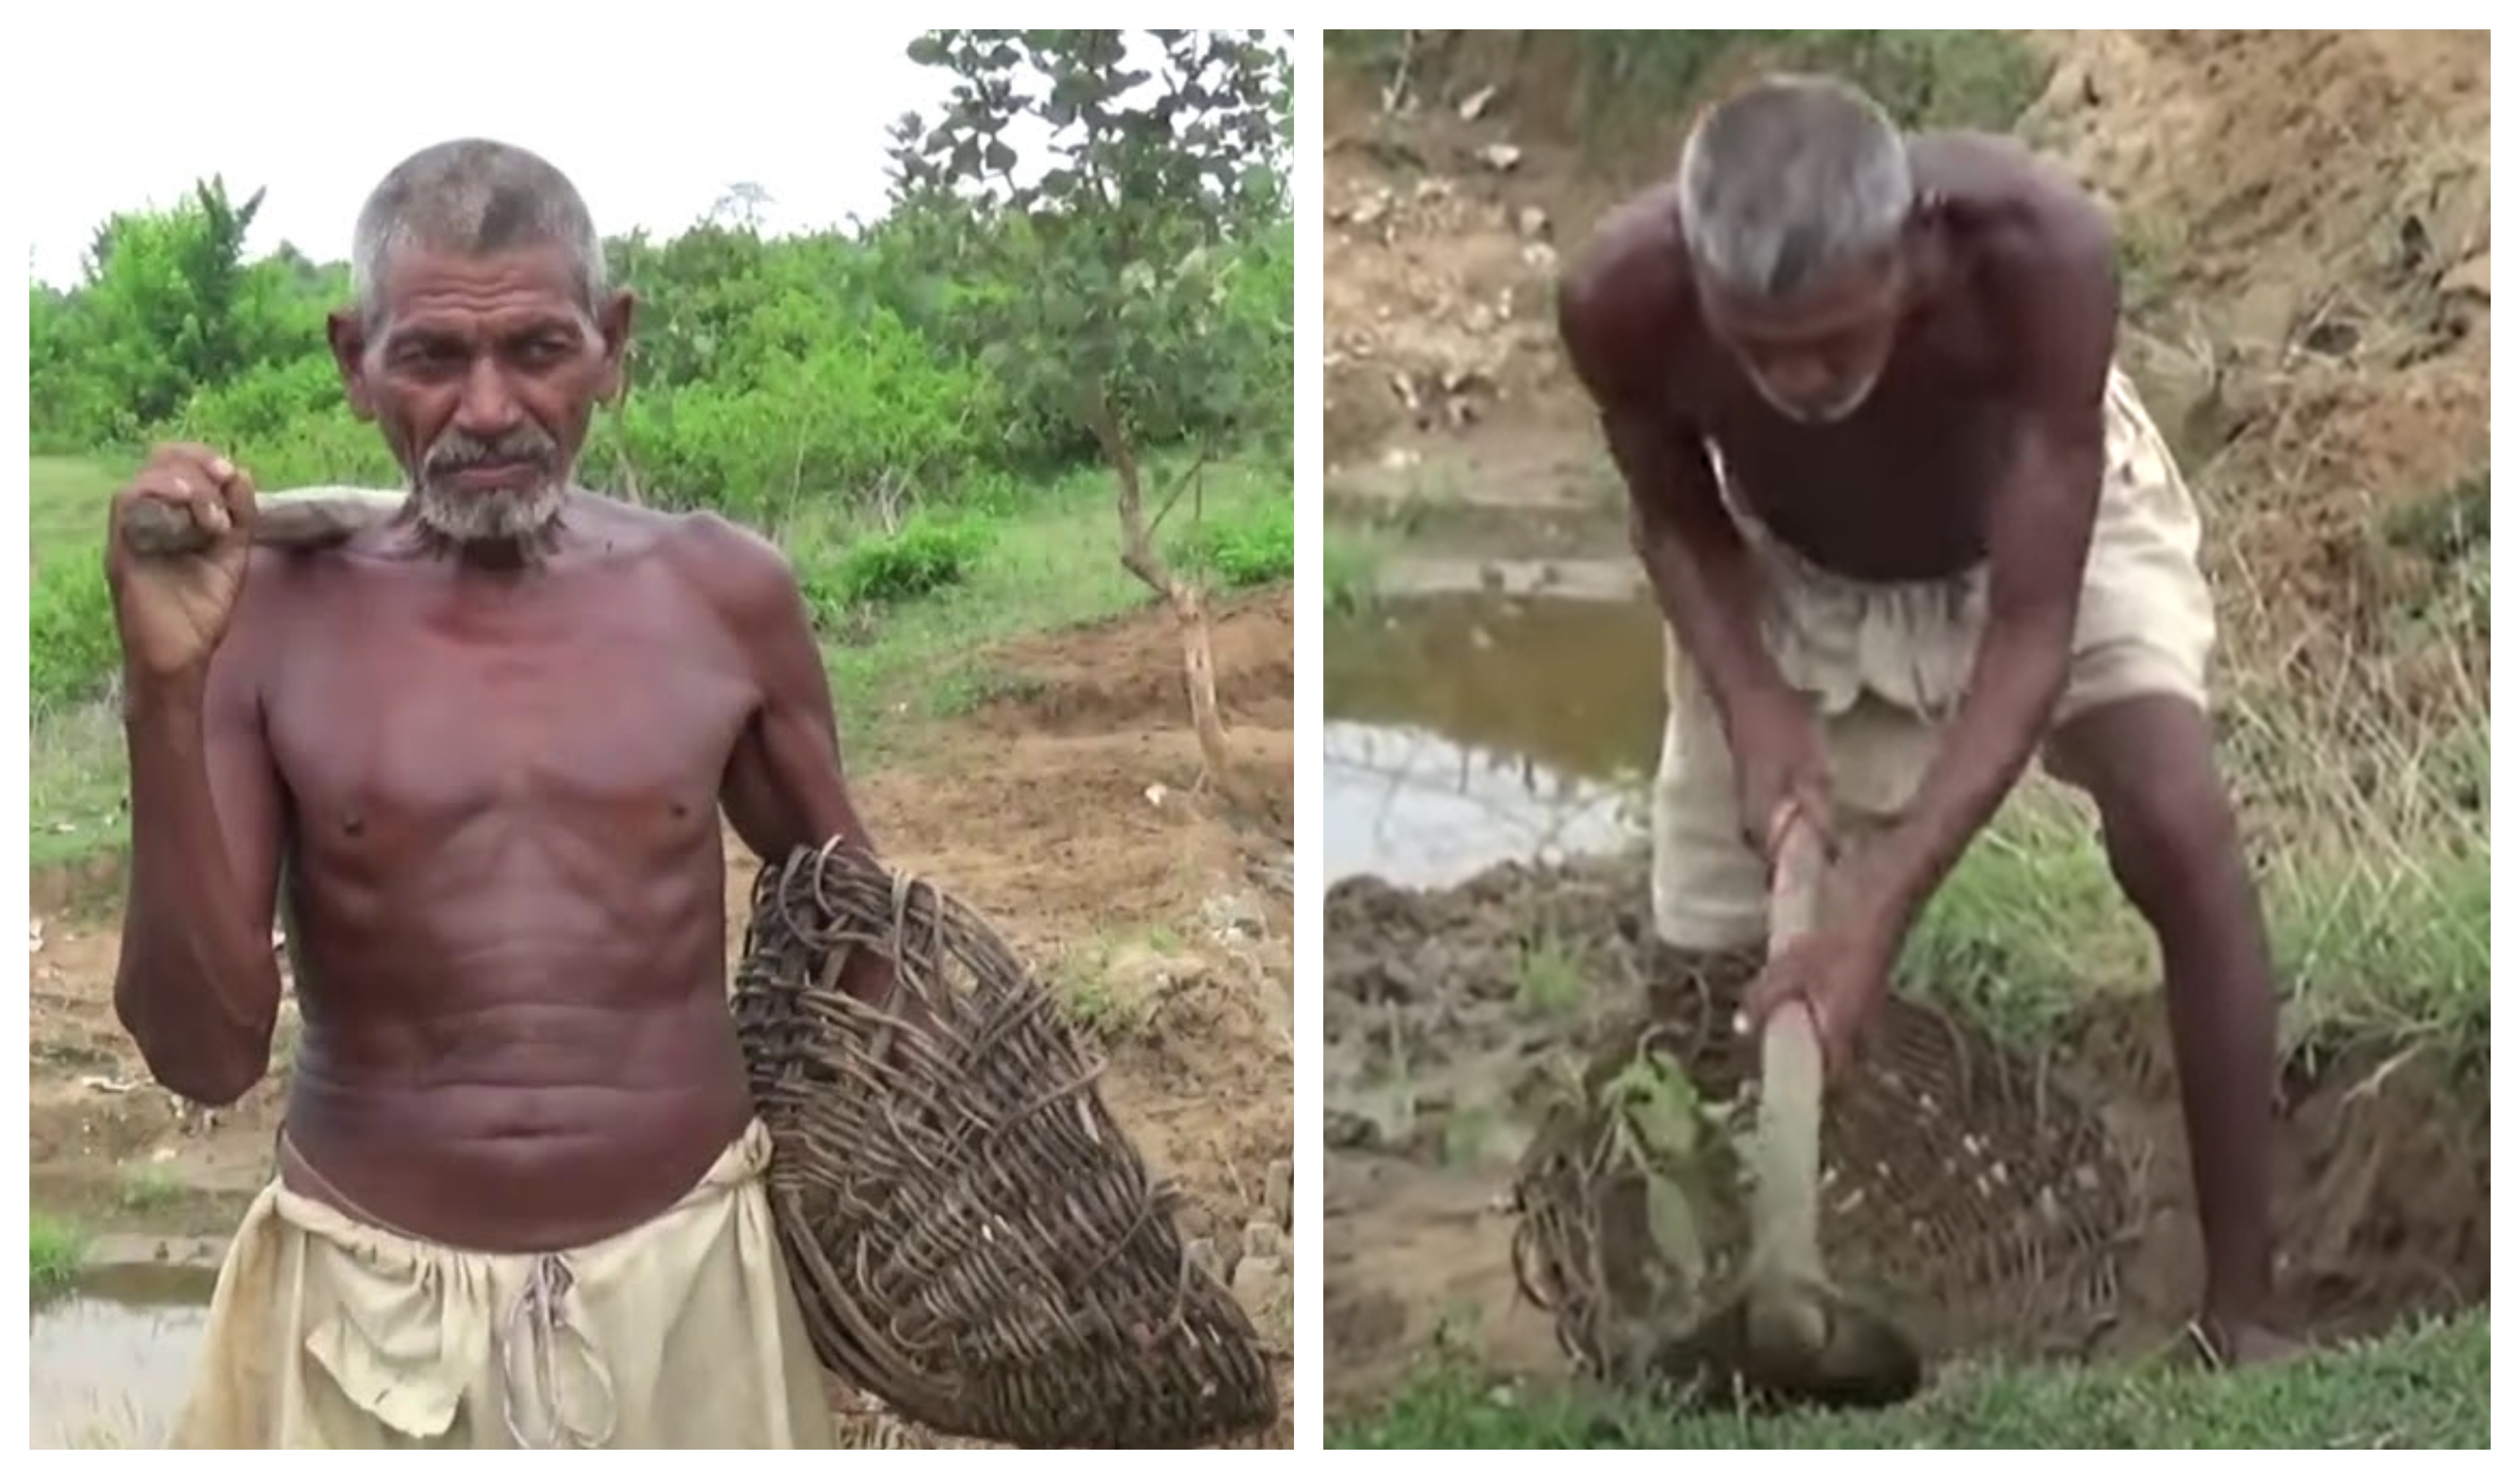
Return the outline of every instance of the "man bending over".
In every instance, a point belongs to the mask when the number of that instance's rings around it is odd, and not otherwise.
[[[2263,924],[2214,758],[2205,681],[2216,617],[2197,562],[2198,519],[2178,468],[2114,361],[2119,307],[2111,233],[2096,205],[2007,140],[1960,133],[1904,137],[1874,103],[1833,80],[1778,76],[1706,113],[1688,138],[1677,178],[1609,215],[1562,286],[1560,335],[1632,495],[1632,536],[1668,621],[1668,723],[1653,803],[1653,906],[1660,936],[1687,951],[1755,947],[1766,932],[1764,867],[1785,818],[1804,817],[1847,849],[1825,928],[1766,971],[1745,1002],[1754,1020],[1789,999],[1809,1003],[1832,1066],[1842,1066],[1919,911],[2041,748],[2050,770],[2095,798],[2112,873],[2158,938],[2208,1261],[2199,1335],[2221,1359],[2251,1362],[2286,1348],[2270,1330],[2274,1001]]]

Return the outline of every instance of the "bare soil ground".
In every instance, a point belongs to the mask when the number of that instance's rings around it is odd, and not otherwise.
[[[2225,573],[2242,560],[2253,584],[2336,613],[2364,610],[2387,592],[2366,537],[2376,513],[2430,496],[2484,463],[2490,444],[2490,87],[2484,32],[2030,32],[2055,67],[2021,134],[2069,165],[2120,217],[2135,321],[2124,354],[2207,499]],[[1606,206],[1649,183],[1676,157],[1685,116],[1613,153],[1584,147],[1568,122],[1576,67],[1544,33],[1460,32],[1422,63],[1418,109],[1386,115],[1372,80],[1334,67],[1325,133],[1326,472],[1334,496],[1541,508],[1607,508],[1618,497],[1581,397],[1556,353],[1552,308],[1555,269]]]
[[[1214,634],[1221,701],[1241,757],[1275,800],[1277,819],[1226,820],[1190,795],[1199,762],[1181,691],[1180,649],[1169,614],[1159,609],[1012,644],[991,657],[1003,698],[964,721],[938,727],[919,763],[859,778],[860,806],[889,861],[933,879],[986,914],[1024,957],[1065,989],[1111,1057],[1102,1092],[1155,1168],[1186,1188],[1185,1236],[1211,1238],[1267,1340],[1287,1343],[1292,1279],[1283,1255],[1292,1134],[1290,834],[1282,824],[1290,789],[1291,609],[1281,591],[1223,606]],[[271,1148],[286,1092],[286,1061],[240,1105],[212,1115],[177,1104],[154,1085],[112,1017],[110,987],[118,942],[110,865],[39,878],[33,899],[30,1148],[35,1204],[97,1231],[221,1234],[271,1173]],[[732,833],[727,897],[731,941],[740,941],[753,869]],[[1248,1227],[1276,1228],[1267,1259],[1233,1270]],[[1271,1441],[1291,1442],[1291,1412]]]
[[[2234,647],[2265,680],[2300,675],[2386,690],[2410,711],[2483,702],[2486,651],[2399,649],[2384,672],[2367,664],[2405,593],[2438,574],[2374,532],[2485,465],[2490,451],[2489,70],[2485,32],[2031,32],[2054,68],[2021,134],[2065,162],[2119,214],[2131,314],[2123,354],[2195,482]],[[1571,121],[1580,69],[1554,33],[1425,32],[1407,112],[1386,112],[1377,78],[1333,67],[1325,133],[1326,480],[1339,514],[1404,523],[1420,511],[1476,512],[1480,549],[1512,554],[1517,515],[1539,554],[1558,552],[1570,521],[1616,550],[1620,498],[1582,399],[1556,353],[1551,307],[1555,270],[1601,211],[1675,161],[1685,116],[1610,152],[1584,144]],[[1368,881],[1334,891],[1326,923],[1328,1126],[1325,1225],[1326,1394],[1333,1413],[1374,1404],[1438,1340],[1466,1339],[1491,1369],[1563,1371],[1545,1319],[1515,1298],[1503,1204],[1512,1169],[1511,1087],[1528,1079],[1549,1028],[1518,1016],[1511,1000],[1535,939],[1560,941],[1595,993],[1652,976],[1641,878],[1578,869],[1559,875],[1504,870],[1443,894],[1404,895]],[[2315,1334],[2370,1328],[2402,1311],[2477,1302],[2487,1295],[2488,1121],[2482,1075],[2349,1052],[2287,1083],[2283,1207],[2287,1310]],[[2143,996],[2098,1003],[2058,1053],[2138,1200],[2123,1262],[2129,1338],[2158,1338],[2186,1313],[2197,1272],[2182,1143],[2156,1003]]]

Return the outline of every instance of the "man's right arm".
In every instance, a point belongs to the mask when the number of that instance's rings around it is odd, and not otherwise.
[[[114,991],[116,1013],[160,1084],[196,1102],[222,1106],[239,1098],[265,1074],[283,986],[270,940],[282,848],[282,795],[261,720],[248,633],[233,629],[202,676],[150,679],[135,671],[126,675],[125,721],[130,772],[132,845],[127,911]]]
[[[1630,537],[1662,609],[1697,669],[1726,726],[1764,702],[1791,697],[1765,646],[1758,620],[1764,595],[1748,551],[1723,503],[1701,433],[1640,381],[1627,346],[1618,341],[1626,326],[1597,271],[1570,275],[1559,295],[1559,330],[1571,366],[1596,404],[1608,448],[1630,493]]]

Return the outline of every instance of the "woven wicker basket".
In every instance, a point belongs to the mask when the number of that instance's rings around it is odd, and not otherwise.
[[[2083,1356],[2115,1321],[2121,1234],[2133,1215],[2132,1193],[2098,1118],[2044,1071],[1926,1005],[1897,997],[1885,1005],[1869,1050],[1832,1097],[1824,1143],[1822,1239],[1833,1277],[1878,1295],[1933,1354],[1965,1350],[2030,1361]],[[1744,959],[1689,973],[1642,1018],[1609,1026],[1525,1153],[1516,1187],[1515,1273],[1525,1295],[1552,1315],[1561,1346],[1586,1369],[1616,1380],[1645,1374],[1689,1385],[1677,1336],[1740,1266],[1749,1231],[1737,1163],[1724,1134],[1710,1134],[1688,1158],[1629,1150],[1640,1138],[1613,1124],[1616,1086],[1634,1063],[1648,1061],[1709,1107],[1737,1103],[1750,1063],[1728,1025],[1756,961]],[[1684,1211],[1703,1264],[1675,1269],[1655,1229],[1658,1195]]]
[[[1251,1323],[1228,1291],[1189,1259],[1174,1224],[1175,1193],[1155,1181],[1094,1087],[1101,1066],[1077,1047],[1052,998],[974,913],[930,885],[897,875],[864,851],[836,844],[802,851],[759,876],[733,1006],[757,1108],[777,1143],[769,1181],[784,1246],[819,1357],[839,1377],[939,1432],[1033,1447],[1195,1446],[1268,1427],[1278,1415],[1274,1381]],[[894,962],[896,986],[880,1008],[838,991],[843,965],[861,949]]]

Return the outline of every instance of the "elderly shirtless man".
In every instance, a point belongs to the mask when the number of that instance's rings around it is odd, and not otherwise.
[[[1827,927],[1766,971],[1744,1002],[1752,1020],[1793,999],[1809,1004],[1832,1066],[1842,1066],[1920,909],[2042,747],[2049,769],[2095,798],[2112,873],[2159,940],[2207,1260],[2199,1336],[2220,1359],[2249,1362],[2289,1349],[2271,1329],[2273,994],[2261,916],[2214,759],[2205,678],[2216,619],[2197,562],[2198,519],[2179,471],[2113,360],[2119,305],[2110,228],[2093,203],[2006,140],[1967,134],[1904,137],[1874,103],[1833,80],[1778,76],[1742,92],[1698,120],[1675,179],[1608,216],[1561,290],[1560,334],[1631,492],[1633,539],[1670,625],[1667,734],[1653,800],[1653,908],[1660,936],[1685,951],[1754,947],[1764,934],[1764,858],[1786,816],[1808,816],[1847,849]]]
[[[113,504],[171,503],[217,539],[197,559],[145,559],[114,536],[107,558],[125,661],[134,854],[116,1008],[160,1082],[199,1102],[231,1103],[263,1077],[283,990],[269,942],[284,878],[305,1025],[272,1183],[248,1211],[221,1275],[197,1385],[174,1437],[179,1447],[830,1447],[827,1394],[784,1269],[761,1178],[771,1146],[753,1112],[725,997],[721,811],[763,859],[837,834],[865,838],[843,781],[827,680],[795,582],[778,551],[719,517],[646,513],[571,485],[593,407],[619,390],[633,299],[607,288],[601,242],[576,189],[543,159],[492,142],[437,145],[392,170],[356,223],[353,304],[329,323],[349,403],[382,431],[412,488],[400,517],[323,554],[248,550],[255,497],[247,471],[209,447],[162,446]]]

